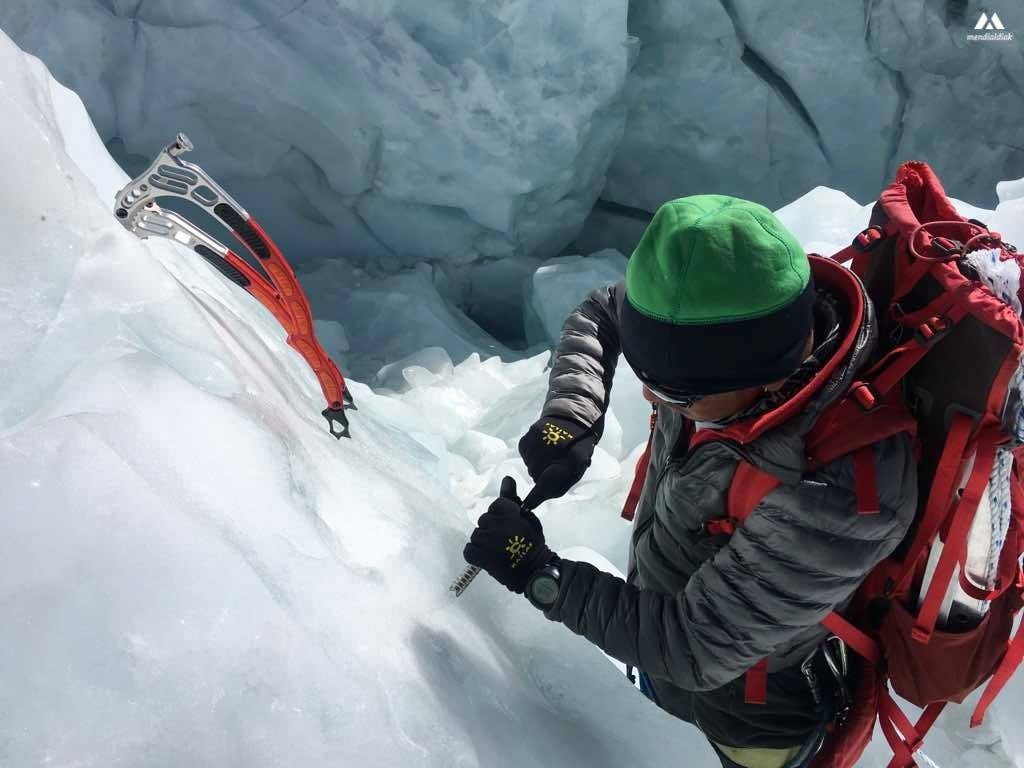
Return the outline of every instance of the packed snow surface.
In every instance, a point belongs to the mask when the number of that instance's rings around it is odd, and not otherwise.
[[[0,33],[0,229],[6,240],[0,267],[0,586],[0,765],[21,766],[610,766],[718,765],[699,733],[649,704],[595,648],[539,615],[528,603],[483,577],[457,601],[445,589],[462,567],[461,544],[507,473],[528,485],[515,443],[539,410],[546,386],[546,354],[513,363],[472,355],[456,363],[442,348],[425,348],[381,371],[379,392],[354,382],[353,440],[338,442],[327,435],[315,380],[267,311],[192,254],[164,241],[137,241],[111,215],[112,195],[126,178],[109,156],[78,99]],[[629,530],[617,514],[643,441],[647,408],[626,365],[620,367],[605,435],[587,477],[568,496],[540,508],[551,546],[567,555],[622,567]],[[1024,683],[1018,678],[1001,697],[984,729],[967,732],[965,707],[952,707],[924,748],[935,765],[995,768],[1024,765],[1019,719]],[[820,187],[779,213],[804,242],[836,248],[865,223],[867,211],[839,193]],[[547,265],[531,284],[549,317],[565,312],[599,275],[571,260]],[[1024,242],[1024,198],[1014,182],[987,221],[1013,241]],[[884,750],[877,739],[863,766],[885,765]],[[329,327],[339,347],[357,330]],[[565,288],[546,292],[545,281],[565,277]]]

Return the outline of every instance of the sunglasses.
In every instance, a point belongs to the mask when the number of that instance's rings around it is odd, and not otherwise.
[[[686,409],[690,408],[708,396],[706,395],[689,394],[687,395],[675,394],[669,395],[649,383],[645,382],[644,383],[648,390],[658,399],[671,404],[680,406],[682,408]]]

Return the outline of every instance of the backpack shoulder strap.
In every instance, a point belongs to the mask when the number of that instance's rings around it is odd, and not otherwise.
[[[871,407],[847,408],[845,404],[848,399],[857,402],[856,392],[852,389],[850,394],[834,407],[839,414],[826,413],[808,436],[806,446],[809,470],[818,469],[846,455],[853,455],[858,513],[869,514],[878,512],[878,499],[874,453],[874,445],[884,439],[903,432],[915,434],[917,422],[903,406],[892,398]],[[740,461],[728,492],[728,520],[709,522],[709,533],[732,533],[736,527],[741,526],[766,496],[782,483],[778,478],[745,461]]]
[[[778,478],[746,461],[740,461],[728,491],[727,504],[728,520],[734,528],[742,525],[753,511],[767,495],[782,483]],[[732,533],[733,531],[721,530],[722,533]]]

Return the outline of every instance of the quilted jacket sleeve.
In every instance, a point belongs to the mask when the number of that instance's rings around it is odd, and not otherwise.
[[[606,410],[620,349],[618,323],[618,307],[624,292],[624,283],[595,289],[569,316],[563,326],[553,361],[547,398],[541,415],[565,417],[588,427],[598,426]]]
[[[781,486],[767,496],[727,544],[697,570],[682,591],[672,595],[639,589],[586,563],[563,561],[562,589],[546,616],[561,622],[614,657],[687,690],[709,690],[724,685],[816,625],[851,596],[868,572],[896,548],[912,521],[916,504],[916,471],[908,441],[900,435],[876,446],[881,511],[874,515],[857,515],[851,461],[844,459],[797,485]]]

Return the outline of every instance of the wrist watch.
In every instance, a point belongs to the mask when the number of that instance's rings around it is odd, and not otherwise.
[[[553,605],[558,596],[560,588],[560,569],[558,560],[553,560],[536,571],[531,577],[527,584],[526,595],[529,601],[540,610],[546,610]]]

